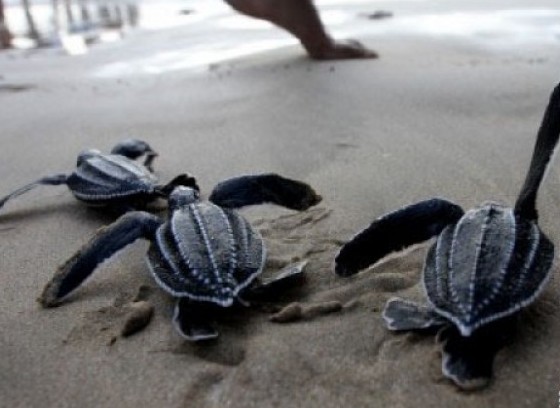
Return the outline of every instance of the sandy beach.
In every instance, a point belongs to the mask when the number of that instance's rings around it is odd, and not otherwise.
[[[392,295],[423,301],[420,277],[428,242],[395,255],[347,280],[333,273],[333,259],[341,245],[381,214],[429,197],[446,197],[467,209],[489,199],[512,205],[525,177],[537,131],[552,88],[560,81],[560,8],[556,1],[329,1],[317,2],[335,37],[357,37],[382,56],[377,60],[316,63],[306,58],[296,42],[280,31],[225,10],[169,29],[130,31],[121,41],[96,45],[85,55],[71,57],[58,50],[0,52],[0,196],[40,176],[73,170],[78,152],[91,146],[107,152],[119,140],[132,136],[148,141],[159,154],[154,167],[163,182],[186,170],[196,176],[205,196],[218,181],[241,174],[275,172],[310,183],[325,198],[319,206],[301,214],[267,205],[241,210],[260,231],[267,242],[270,260],[267,275],[294,261],[308,259],[306,284],[266,307],[238,310],[219,321],[220,339],[212,344],[191,345],[178,336],[170,323],[174,301],[153,282],[144,260],[148,243],[138,242],[107,263],[61,307],[44,311],[35,300],[56,269],[112,217],[78,203],[65,187],[42,187],[8,203],[0,213],[0,407],[333,407],[528,407],[556,407],[560,388],[560,282],[557,267],[544,294],[520,315],[520,329],[511,343],[497,355],[491,386],[475,393],[461,392],[442,375],[440,348],[431,336],[388,333],[380,317],[383,306]],[[540,227],[557,246],[560,242],[560,164],[557,157],[539,194]],[[126,338],[119,337],[129,302],[145,287],[156,314],[145,330]],[[306,306],[338,301],[341,309],[288,323],[270,322],[271,314],[294,300]],[[371,20],[365,16],[379,9],[394,13],[389,19]]]

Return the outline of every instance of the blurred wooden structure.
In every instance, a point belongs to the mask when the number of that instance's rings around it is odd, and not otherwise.
[[[11,48],[11,41],[12,37],[7,25],[6,18],[5,20],[4,4],[3,0],[0,0],[0,48]]]
[[[0,0],[0,48],[9,48],[12,42],[13,34],[17,36],[23,35],[34,41],[37,46],[46,46],[58,43],[56,39],[65,34],[78,34],[82,33],[90,40],[96,36],[96,32],[103,29],[120,29],[124,27],[134,27],[138,25],[139,15],[138,0],[51,0],[51,14],[48,18],[49,24],[45,25],[45,8],[39,11],[43,14],[38,17],[33,14],[39,10],[33,8],[33,0],[21,0],[20,6],[26,24],[25,33],[21,33],[21,26],[18,31],[12,27],[12,31],[8,30],[9,23],[6,13],[5,0]],[[36,24],[36,17],[40,24]]]
[[[40,41],[40,35],[35,24],[33,16],[31,12],[31,5],[30,0],[22,0],[22,6],[24,10],[25,17],[28,27],[28,37],[38,42]]]

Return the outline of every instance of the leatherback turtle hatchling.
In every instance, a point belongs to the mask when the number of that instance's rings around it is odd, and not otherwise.
[[[195,179],[186,174],[180,175],[166,185],[159,185],[156,177],[153,173],[152,163],[157,154],[146,142],[135,139],[128,139],[119,143],[112,149],[110,154],[104,154],[94,149],[85,150],[78,155],[77,162],[77,167],[71,174],[60,174],[44,177],[20,188],[0,199],[0,210],[8,200],[23,194],[39,185],[66,185],[77,199],[90,205],[105,206],[122,211],[143,207],[149,202],[159,197],[166,197],[176,185],[185,185],[198,189]],[[146,155],[143,165],[134,160]]]
[[[432,199],[414,204],[381,217],[343,246],[335,260],[335,272],[341,276],[350,276],[374,263],[389,253],[437,236],[437,240],[429,249],[423,270],[423,285],[427,296],[428,307],[397,298],[389,299],[382,315],[389,330],[442,329],[438,335],[443,344],[443,374],[462,388],[473,389],[486,385],[491,377],[494,356],[510,337],[515,313],[535,300],[542,290],[550,277],[554,254],[554,246],[537,224],[536,200],[538,190],[560,135],[560,83],[552,94],[538,134],[530,167],[523,186],[513,209],[490,201],[464,213],[459,206],[443,199]]]
[[[297,269],[264,283],[256,283],[255,279],[261,274],[265,261],[266,252],[262,238],[235,209],[254,204],[271,203],[297,210],[304,210],[320,202],[321,198],[309,185],[274,174],[263,174],[233,178],[220,183],[216,186],[207,201],[200,201],[198,192],[191,188],[179,186],[169,195],[169,212],[167,220],[163,220],[147,212],[137,211],[127,213],[107,227],[100,229],[92,239],[60,268],[45,288],[39,300],[44,307],[55,306],[80,285],[103,261],[139,238],[144,238],[152,242],[147,254],[147,262],[156,281],[163,289],[178,299],[173,320],[175,327],[185,338],[195,341],[218,337],[218,332],[208,323],[213,307],[226,308],[233,305],[236,300],[242,300],[248,290],[266,291],[268,286],[277,289],[295,278],[302,271]]]

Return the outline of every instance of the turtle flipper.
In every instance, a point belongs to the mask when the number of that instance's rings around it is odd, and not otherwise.
[[[318,204],[322,199],[309,185],[300,181],[285,178],[279,175],[271,174],[251,175],[238,177],[226,180],[218,184],[213,190],[209,198],[211,202],[225,208],[238,208],[257,204],[270,203],[301,211]]]
[[[437,314],[427,306],[420,305],[410,301],[395,297],[388,300],[382,315],[388,329],[394,331],[422,330],[441,327],[449,323],[448,321]]]
[[[422,242],[438,234],[449,224],[455,223],[460,219],[464,212],[459,206],[446,200],[435,198],[408,206],[383,216],[374,221],[371,225],[356,236],[342,247],[335,260],[335,272],[341,276],[350,276],[369,266],[390,253],[401,250],[411,245]]]
[[[62,299],[84,282],[100,264],[118,251],[140,238],[151,239],[161,222],[158,218],[148,213],[138,211],[125,214],[112,224],[102,228],[76,253],[62,265],[58,269],[54,276],[48,283],[38,301],[45,307],[52,307],[60,303]]]
[[[538,132],[537,138],[528,172],[525,181],[515,205],[515,214],[527,219],[537,220],[538,216],[536,208],[536,202],[538,190],[546,172],[546,170],[552,157],[560,136],[560,84],[558,84],[552,93]]]
[[[181,186],[188,187],[193,189],[199,192],[200,188],[197,183],[196,178],[187,173],[183,173],[174,178],[168,183],[165,185],[155,187],[155,192],[163,197],[168,197],[173,191],[176,187]]]
[[[240,296],[243,300],[269,299],[279,295],[289,288],[297,286],[305,279],[304,269],[308,262],[306,261],[302,261],[297,263],[289,265],[281,270],[278,274],[270,278],[255,280],[254,283],[241,293]]]
[[[493,362],[496,355],[507,343],[513,332],[513,320],[506,318],[483,327],[474,332],[471,336],[465,337],[454,327],[450,326],[442,330],[438,335],[438,339],[443,345],[442,371],[445,376],[450,379],[460,388],[466,390],[475,390],[487,386],[491,379],[493,370]]]
[[[144,155],[146,156],[143,164],[149,171],[153,172],[152,164],[154,160],[158,155],[151,147],[149,144],[141,140],[135,139],[127,139],[122,141],[115,145],[111,151],[111,154],[116,154],[121,155],[134,160]]]
[[[214,339],[218,337],[219,333],[210,323],[212,319],[211,309],[199,302],[195,302],[185,298],[180,298],[177,302],[174,310],[173,321],[173,325],[180,335],[187,340],[195,342]]]
[[[65,184],[68,176],[65,174],[59,174],[51,176],[47,176],[26,185],[16,190],[4,197],[0,199],[0,210],[7,201],[23,194],[40,185],[53,185],[53,186]]]
[[[148,152],[147,154],[146,152],[146,157],[143,164],[149,171],[153,173],[154,171],[153,166],[153,162],[158,155],[156,152]]]

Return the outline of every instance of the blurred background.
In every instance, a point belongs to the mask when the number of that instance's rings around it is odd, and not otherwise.
[[[0,0],[0,48],[23,49],[57,47],[72,55],[87,53],[90,45],[118,40],[133,32],[159,31],[171,28],[182,28],[189,46],[203,41],[207,51],[237,56],[293,45],[298,42],[280,30],[272,29],[270,24],[238,15],[222,0]],[[398,0],[375,1],[367,0],[315,0],[322,19],[333,36],[340,38],[389,34],[408,35],[469,37],[483,41],[486,46],[498,45],[515,47],[526,42],[556,43],[560,38],[560,3],[548,0],[536,2],[515,0],[486,2],[481,0],[462,1]],[[162,42],[178,39],[167,37]]]
[[[65,45],[61,42],[69,35],[78,34],[88,43],[106,40],[111,37],[115,37],[114,31],[128,30],[138,27],[150,29],[158,29],[171,27],[189,22],[189,16],[194,13],[194,6],[197,5],[197,12],[209,13],[222,11],[225,7],[220,1],[170,0],[159,1],[125,0],[0,0],[0,23],[2,47],[26,48]]]

